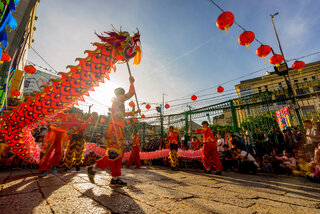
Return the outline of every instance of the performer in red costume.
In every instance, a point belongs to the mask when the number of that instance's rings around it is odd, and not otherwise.
[[[139,156],[140,148],[140,142],[138,132],[135,128],[133,131],[133,138],[132,142],[133,148],[130,155],[129,159],[126,164],[128,166],[126,167],[130,167],[134,162],[135,164],[137,169],[141,167],[140,154]]]
[[[168,131],[168,135],[166,139],[167,140],[168,140],[170,147],[169,157],[168,158],[170,162],[172,170],[176,171],[178,170],[179,162],[177,150],[178,150],[178,136],[177,131],[175,131],[173,126],[170,126]]]
[[[102,171],[108,167],[110,168],[112,178],[110,184],[113,185],[127,185],[118,177],[121,176],[121,170],[122,160],[124,149],[125,140],[123,131],[125,120],[125,116],[130,116],[140,112],[140,109],[134,112],[125,113],[125,109],[124,102],[129,99],[135,94],[134,84],[134,77],[129,78],[130,83],[130,87],[129,92],[125,94],[125,90],[122,88],[118,88],[114,90],[116,97],[112,99],[112,105],[110,119],[106,134],[106,139],[105,143],[107,148],[106,156],[98,160],[96,164],[92,166],[87,167],[87,172],[90,182],[94,183],[94,177],[96,173],[97,168],[100,168]]]
[[[70,139],[66,152],[63,165],[61,165],[65,167],[64,172],[65,172],[69,171],[74,165],[76,167],[76,171],[80,171],[80,165],[82,165],[83,161],[83,151],[85,147],[85,145],[84,132],[89,125],[91,124],[87,122],[87,121],[83,119],[83,112],[79,112],[74,115],[70,113],[69,114],[65,114],[65,118],[68,119],[71,124],[69,124],[70,128]]]
[[[49,131],[45,138],[44,143],[42,146],[40,155],[39,170],[42,174],[38,177],[45,177],[47,174],[49,169],[51,168],[53,174],[56,174],[57,172],[56,166],[60,165],[59,164],[62,159],[62,152],[64,148],[68,141],[68,135],[66,130],[62,128],[58,128],[55,124],[51,124],[49,127]],[[54,152],[54,154],[52,157],[52,152]]]
[[[208,126],[209,125],[207,121],[203,121],[202,124],[202,129],[198,129],[193,131],[193,132],[200,133],[203,135],[203,151],[202,158],[203,164],[205,168],[205,173],[211,173],[211,167],[213,167],[214,166],[217,172],[214,174],[218,175],[222,175],[222,166],[217,148],[217,141],[214,137],[214,135],[212,131]]]

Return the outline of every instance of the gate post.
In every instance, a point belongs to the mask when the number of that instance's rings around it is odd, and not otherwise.
[[[185,140],[187,140],[189,136],[188,135],[189,126],[188,121],[189,111],[186,111],[185,114]]]
[[[143,142],[145,142],[145,134],[146,128],[146,124],[147,123],[143,122],[143,135],[142,139],[143,137]]]
[[[234,106],[233,100],[230,100],[230,104],[232,116],[233,123],[234,129],[233,127],[234,131],[235,132],[239,132],[238,121],[237,122],[236,110]]]

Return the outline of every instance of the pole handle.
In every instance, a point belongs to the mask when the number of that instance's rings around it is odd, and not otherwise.
[[[129,76],[132,77],[131,70],[128,62],[126,62],[127,68],[128,68]],[[137,105],[138,109],[140,109],[137,97],[136,92],[134,93]],[[140,115],[141,117],[141,112],[139,113]]]

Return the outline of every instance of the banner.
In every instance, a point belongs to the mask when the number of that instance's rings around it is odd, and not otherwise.
[[[8,74],[6,77],[0,84],[0,113],[3,109],[5,104],[6,94],[6,87],[9,90],[13,77],[15,73],[15,70],[12,69],[10,72],[9,78]],[[7,77],[8,79],[8,84],[8,88],[7,85]]]
[[[282,132],[287,127],[291,127],[290,114],[288,107],[287,107],[280,109],[281,110],[275,112],[276,118],[277,121]]]

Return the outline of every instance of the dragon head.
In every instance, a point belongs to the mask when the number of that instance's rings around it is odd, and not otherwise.
[[[96,34],[102,41],[107,43],[116,48],[122,52],[121,54],[123,57],[123,61],[128,61],[133,58],[134,58],[134,60],[133,64],[137,65],[140,64],[141,58],[141,50],[140,35],[139,31],[132,36],[126,31],[121,31],[117,32],[113,31],[111,32],[104,32],[109,36],[105,36]]]

